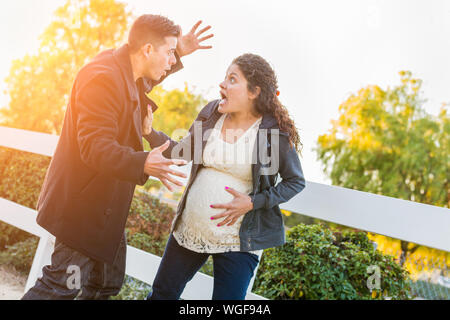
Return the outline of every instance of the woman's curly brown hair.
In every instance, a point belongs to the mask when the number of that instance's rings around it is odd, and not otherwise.
[[[267,61],[258,55],[247,53],[234,59],[232,63],[238,66],[248,83],[248,91],[255,92],[257,86],[261,89],[260,93],[256,99],[255,104],[256,111],[260,114],[266,114],[268,113],[274,116],[277,121],[280,130],[288,133],[290,145],[295,147],[296,151],[301,154],[301,148],[302,144],[296,127],[294,122],[289,115],[288,110],[280,102],[277,95],[278,83],[276,75],[274,71]]]

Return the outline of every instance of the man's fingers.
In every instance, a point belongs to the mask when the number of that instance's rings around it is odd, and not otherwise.
[[[173,192],[173,189],[169,182],[166,179],[162,178],[160,180],[166,188],[172,192]]]
[[[169,170],[165,171],[169,174],[183,178],[187,178],[187,175],[185,173],[178,171],[170,169]]]
[[[169,176],[166,176],[165,180],[166,180],[178,186],[183,187],[183,183]]]
[[[187,165],[188,162],[186,160],[180,159],[170,159],[170,164],[168,165],[175,165],[179,166],[183,165]]]
[[[202,22],[201,20],[197,22],[192,28],[190,32],[194,34],[196,30]]]
[[[197,38],[203,33],[212,28],[210,27],[212,26],[208,26],[206,27],[201,30],[195,35]]]
[[[197,41],[202,42],[208,39],[213,37],[214,35],[215,34],[211,34],[209,35],[199,39],[199,40]]]
[[[202,49],[210,49],[213,47],[211,46],[200,46],[197,48]]]
[[[180,159],[169,159],[165,158],[162,162],[164,164],[168,166],[174,165],[178,166],[187,165],[188,162],[186,160]]]

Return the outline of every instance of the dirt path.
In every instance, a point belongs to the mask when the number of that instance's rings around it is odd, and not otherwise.
[[[16,271],[8,267],[4,266],[0,266],[0,300],[19,300],[23,295],[26,282],[26,277],[20,274]]]

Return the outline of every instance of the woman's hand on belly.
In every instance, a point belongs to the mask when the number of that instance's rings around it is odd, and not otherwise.
[[[237,191],[232,188],[225,187],[226,191],[227,191],[234,196],[233,201],[225,204],[212,204],[210,208],[219,209],[226,209],[226,211],[220,214],[211,217],[211,221],[225,217],[225,219],[217,225],[219,227],[224,225],[231,226],[242,216],[253,209],[253,203],[250,196],[246,194]]]

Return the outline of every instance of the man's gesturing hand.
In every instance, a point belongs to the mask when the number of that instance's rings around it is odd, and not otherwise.
[[[196,33],[196,32],[202,21],[200,20],[193,26],[189,33],[185,35],[180,34],[178,38],[177,49],[176,49],[180,57],[188,55],[194,52],[199,49],[211,49],[213,46],[202,46],[200,43],[214,36],[213,34],[210,34],[201,38],[199,36],[211,28],[211,26],[206,27]]]
[[[188,177],[183,173],[172,169],[168,166],[175,165],[185,165],[188,163],[184,160],[178,159],[169,159],[165,158],[162,154],[170,145],[170,139],[162,145],[158,147],[153,149],[149,154],[146,160],[144,167],[144,171],[147,175],[152,176],[158,178],[172,193],[173,189],[170,183],[180,186],[184,186],[181,182],[174,179],[171,175],[178,176],[184,178]]]

